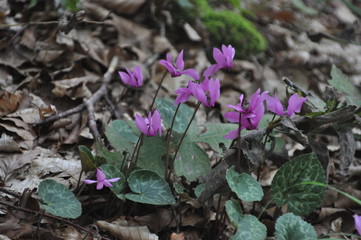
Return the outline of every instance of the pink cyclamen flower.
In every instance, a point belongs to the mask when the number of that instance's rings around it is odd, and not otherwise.
[[[359,235],[361,236],[361,216],[359,216],[355,214],[354,217],[355,227]]]
[[[234,58],[235,54],[235,49],[230,45],[226,46],[222,44],[221,50],[222,48],[222,52],[220,49],[216,48],[213,49],[213,57],[216,62],[217,63],[212,65],[204,71],[203,76],[205,77],[209,77],[213,75],[220,69],[228,69],[233,67],[233,63],[232,62]]]
[[[206,107],[213,107],[215,104],[220,95],[220,82],[218,78],[214,80],[215,79],[210,79],[206,78],[203,83],[197,83],[190,81],[188,82],[188,86],[185,88],[180,88],[175,91],[178,95],[175,101],[175,105],[179,104],[180,103],[186,102],[190,97],[192,95],[199,101],[203,103]]]
[[[266,91],[260,94],[260,89],[258,89],[252,96],[249,102],[245,104],[244,99],[243,93],[240,97],[240,103],[236,105],[232,105],[228,104],[227,106],[232,108],[236,110],[236,112],[229,112],[224,115],[227,120],[234,123],[239,123],[240,113],[241,115],[241,129],[257,129],[258,125],[264,114],[264,104],[265,96],[269,91]],[[233,139],[237,138],[239,128],[228,133],[224,138],[227,139]]]
[[[164,66],[170,73],[172,77],[176,77],[180,76],[184,74],[189,76],[195,80],[199,80],[199,73],[194,69],[185,69],[184,71],[183,51],[184,50],[182,50],[177,57],[175,65],[172,63],[172,59],[170,53],[167,53],[166,58],[166,60],[160,60],[160,64]]]
[[[129,85],[133,87],[139,87],[141,86],[143,82],[143,78],[142,71],[140,66],[135,66],[132,72],[128,68],[124,68],[126,69],[126,72],[118,71],[120,77],[124,84]]]
[[[201,102],[207,107],[213,107],[215,104],[220,95],[220,82],[218,78],[214,80],[215,79],[210,79],[206,78],[203,82],[203,83],[198,84],[193,82],[189,82],[188,87],[190,90],[192,94],[197,100]]]
[[[158,110],[154,110],[153,115],[150,111],[147,118],[143,118],[139,115],[137,113],[135,119],[136,125],[141,132],[147,136],[155,136],[158,134],[160,137],[162,134],[161,117],[159,112]]]
[[[97,183],[96,189],[99,190],[101,190],[104,186],[107,187],[112,187],[112,186],[111,182],[115,182],[119,180],[121,178],[119,177],[110,179],[106,179],[106,177],[104,173],[98,168],[96,170],[96,176],[97,180],[90,180],[88,179],[84,180],[85,185],[86,184],[90,184]]]
[[[307,99],[305,96],[305,98],[301,97],[296,93],[290,97],[288,101],[287,114],[288,116],[292,116],[296,113],[299,113],[303,104]],[[274,95],[276,96],[272,97],[268,95],[265,96],[268,108],[270,111],[280,116],[282,116],[286,114],[283,106],[278,98],[276,94]]]

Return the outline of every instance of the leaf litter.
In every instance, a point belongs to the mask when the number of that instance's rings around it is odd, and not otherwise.
[[[4,3],[1,9],[0,58],[0,178],[2,186],[1,200],[36,210],[29,202],[35,201],[32,196],[18,198],[29,191],[35,191],[40,181],[51,178],[75,191],[81,170],[77,148],[79,144],[92,145],[94,137],[92,130],[88,123],[90,116],[85,112],[79,112],[43,126],[35,125],[46,118],[75,107],[93,96],[103,83],[103,77],[115,55],[119,58],[118,70],[141,64],[145,67],[146,84],[144,91],[130,90],[121,103],[113,109],[100,100],[93,104],[97,126],[103,131],[115,112],[123,118],[130,119],[138,112],[148,109],[154,92],[163,74],[163,69],[158,62],[169,50],[175,57],[182,48],[189,52],[184,64],[200,71],[210,65],[204,50],[204,42],[208,41],[197,27],[185,22],[183,26],[185,33],[182,38],[164,30],[164,16],[173,17],[171,12],[149,1],[81,1],[80,6],[86,12],[71,13],[51,3],[38,0],[33,9],[24,1],[14,1],[14,4]],[[244,6],[254,12],[256,23],[269,42],[268,60],[264,61],[254,56],[248,59],[235,61],[235,69],[218,74],[224,82],[222,96],[218,101],[222,115],[227,111],[226,104],[237,104],[239,93],[244,93],[248,96],[260,87],[277,92],[282,99],[287,94],[280,90],[281,77],[286,76],[303,88],[322,98],[332,64],[337,64],[349,76],[352,83],[359,87],[361,82],[360,61],[360,35],[356,19],[361,18],[339,1],[332,1],[329,6],[317,5],[304,1],[320,13],[316,16],[304,18],[307,13],[300,11],[288,11],[293,5],[279,1],[272,1],[273,8],[265,0],[263,5],[257,6],[248,1]],[[122,216],[102,213],[96,207],[93,214],[85,211],[88,216],[82,216],[76,223],[82,226],[88,226],[94,222],[99,226],[98,233],[111,238],[107,231],[116,238],[133,239],[206,239],[210,239],[205,230],[214,224],[216,203],[204,209],[195,204],[191,193],[187,193],[180,199],[181,207],[177,210],[142,206],[126,218],[134,220],[131,227]],[[327,146],[329,150],[328,176],[336,187],[360,199],[359,174],[361,148],[359,141],[352,139],[353,129],[344,128],[336,133],[325,134],[314,141]],[[40,240],[49,236],[53,239],[91,239],[77,228],[68,225],[64,231],[49,219],[40,219],[41,228],[32,227],[38,220],[29,213],[21,213],[9,207],[2,209],[2,223],[0,233],[12,239],[28,237],[35,232]],[[316,228],[318,235],[336,232],[353,232],[352,214],[346,209],[358,207],[354,203],[340,194],[330,194],[330,198],[323,201],[316,220],[308,219]],[[285,139],[289,156],[298,155],[307,148],[310,136],[306,136],[294,126],[294,122],[284,122],[283,127],[288,129],[277,138]],[[109,91],[102,96],[117,102],[123,87],[119,82],[118,76],[113,75],[109,82]],[[159,96],[173,96],[174,90],[185,85],[187,78],[174,80],[168,79]],[[262,186],[269,186],[278,167],[271,163],[264,165],[260,175]],[[198,114],[199,122],[209,128],[210,115],[206,110]],[[315,119],[316,124],[332,123],[332,116]],[[84,199],[88,202],[102,200],[100,195]],[[210,142],[210,151],[220,151],[215,142]],[[176,231],[178,218],[182,219],[181,224],[183,232]],[[187,191],[194,182],[181,181]],[[337,113],[339,118],[347,116],[348,111]],[[212,116],[215,122],[221,122],[218,114]],[[208,136],[206,132],[197,137],[202,138]],[[216,167],[217,161],[212,162],[212,168]],[[110,202],[108,207],[117,208]],[[96,221],[105,217],[107,221]],[[114,221],[115,216],[123,219]],[[19,218],[27,221],[19,223]],[[55,233],[49,230],[55,228]],[[289,129],[294,131],[291,135]]]

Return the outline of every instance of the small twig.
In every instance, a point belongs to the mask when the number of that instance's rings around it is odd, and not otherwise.
[[[47,124],[68,116],[82,111],[86,108],[88,112],[89,118],[89,127],[91,130],[95,139],[100,139],[100,135],[97,128],[94,113],[94,104],[107,94],[107,89],[108,85],[111,80],[112,75],[116,68],[119,62],[119,58],[115,56],[112,60],[107,71],[104,75],[102,84],[100,88],[88,99],[83,103],[74,108],[70,109],[66,111],[42,120],[35,124],[35,128],[36,127]]]
[[[91,234],[93,235],[97,235],[99,234],[95,232],[85,228],[81,226],[64,219],[44,213],[43,216],[47,218],[53,219],[57,221],[59,221],[76,228]],[[0,200],[0,204],[6,206],[11,207],[11,208],[25,212],[27,212],[35,215],[39,215],[42,214],[37,211],[31,210],[26,208],[15,206],[9,203]],[[109,238],[101,237],[102,239],[106,240],[110,240]]]

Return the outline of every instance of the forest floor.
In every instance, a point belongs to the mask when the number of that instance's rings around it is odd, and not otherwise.
[[[183,48],[185,67],[202,71],[215,62],[211,57],[212,47],[203,26],[184,22],[176,22],[167,8],[167,1],[80,1],[78,13],[67,10],[57,1],[0,0],[0,232],[0,239],[227,239],[234,231],[225,218],[221,222],[217,217],[217,204],[220,212],[227,197],[217,195],[202,206],[193,199],[179,198],[177,207],[135,204],[128,201],[119,212],[119,202],[105,189],[98,193],[87,188],[77,196],[82,204],[83,213],[78,219],[61,219],[41,210],[37,193],[39,183],[45,179],[52,179],[74,191],[78,186],[78,180],[92,177],[88,174],[80,174],[82,169],[78,146],[83,145],[94,151],[96,139],[104,143],[110,150],[114,149],[105,136],[107,126],[115,119],[132,121],[137,113],[144,116],[148,111],[159,83],[165,73],[165,69],[159,62],[169,51],[174,59]],[[360,8],[346,0],[314,1],[275,1],[242,1],[242,8],[253,13],[247,17],[267,40],[267,48],[265,52],[242,59],[235,59],[231,71],[218,71],[217,76],[221,82],[221,95],[214,108],[201,107],[197,113],[198,125],[226,122],[223,115],[230,110],[227,104],[237,105],[241,93],[249,97],[258,89],[267,90],[271,93],[277,92],[280,99],[286,99],[286,86],[281,77],[287,77],[300,88],[322,98],[325,92],[333,65],[337,66],[360,91],[361,84],[361,37]],[[329,155],[327,166],[328,183],[361,200],[361,139],[339,141],[339,137],[320,135],[316,139],[325,145]],[[320,207],[303,219],[313,225],[319,237],[326,236],[337,239],[358,239],[348,234],[356,234],[353,215],[361,213],[361,206],[335,191],[327,191]],[[123,94],[124,86],[117,72],[137,65],[142,66],[144,81],[142,88],[130,88]],[[172,79],[168,73],[159,92],[159,98],[169,97],[175,99],[175,90],[187,84],[188,76]],[[260,182],[264,189],[268,188],[278,169],[274,164],[265,164],[261,169]],[[305,146],[284,136],[288,157],[297,156],[308,151]],[[261,220],[267,227],[268,239],[274,239],[274,220],[270,218]],[[207,144],[199,144],[210,156],[212,168],[218,164],[212,149]],[[361,137],[360,127],[355,127],[342,137]],[[110,230],[106,223],[117,222],[122,228]],[[191,189],[198,181],[187,181],[183,178],[182,183]],[[196,106],[196,101],[190,100],[187,105],[193,110]],[[267,213],[271,216],[278,208],[269,208]],[[300,6],[294,2],[305,2],[309,7]],[[242,48],[241,43],[235,49]]]

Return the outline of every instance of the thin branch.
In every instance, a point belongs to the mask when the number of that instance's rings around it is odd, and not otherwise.
[[[88,99],[83,103],[74,108],[42,120],[35,124],[35,127],[51,123],[60,119],[82,111],[86,108],[89,116],[89,126],[95,139],[98,140],[100,139],[100,135],[97,128],[95,118],[94,104],[97,102],[107,94],[107,88],[110,81],[113,73],[116,69],[117,64],[118,65],[119,61],[118,57],[114,56],[107,71],[104,75],[102,84],[100,88]]]

